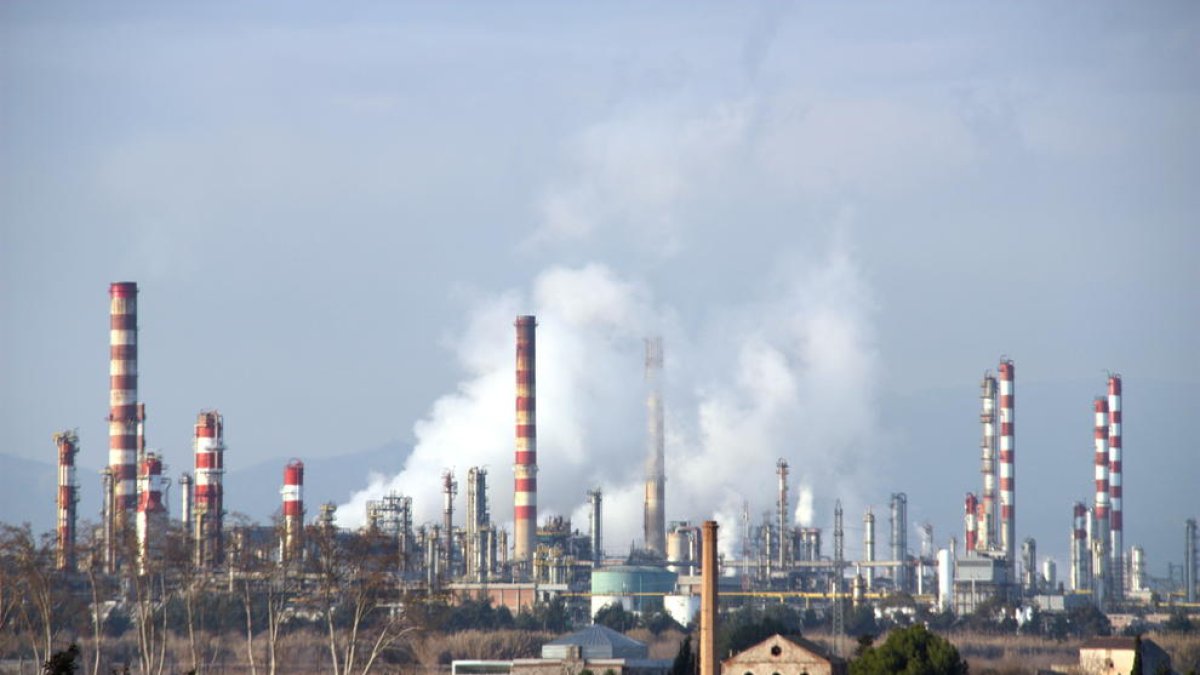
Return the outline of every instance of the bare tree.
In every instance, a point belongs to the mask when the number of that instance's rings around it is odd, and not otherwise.
[[[27,522],[23,526],[0,525],[0,555],[14,582],[14,616],[18,622],[30,635],[28,641],[36,663],[43,663],[52,652],[54,639],[57,629],[55,612],[64,598],[65,590],[62,584],[58,584],[53,571],[55,562],[52,537],[44,536],[39,540]]]

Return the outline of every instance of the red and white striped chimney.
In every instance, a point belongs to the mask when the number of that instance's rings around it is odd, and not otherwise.
[[[163,499],[162,460],[156,452],[145,453],[140,465],[138,483],[137,532],[139,566],[144,572],[149,561],[156,557],[161,550],[161,543],[159,539],[165,531],[166,508]]]
[[[1109,503],[1108,410],[1107,399],[1098,397],[1094,401],[1095,422],[1094,427],[1095,502],[1094,506],[1095,526],[1093,533],[1093,576],[1099,595],[1097,599],[1102,602],[1104,593],[1110,583],[1107,563],[1109,547],[1110,518]]]
[[[1108,396],[1109,418],[1108,438],[1109,450],[1109,487],[1111,507],[1110,516],[1112,576],[1114,594],[1118,597],[1124,597],[1124,573],[1122,476],[1121,387],[1121,375],[1111,375],[1108,380]]]
[[[222,562],[223,477],[223,455],[225,448],[223,441],[223,418],[217,410],[200,412],[195,426],[194,449],[195,454],[194,503],[193,523],[195,528],[196,558],[197,564],[212,566]]]
[[[1071,579],[1072,589],[1076,591],[1083,591],[1090,588],[1090,583],[1088,571],[1090,569],[1087,539],[1087,521],[1088,515],[1087,508],[1083,502],[1076,502],[1073,507],[1073,519],[1071,549]]]
[[[283,560],[295,560],[300,558],[303,544],[303,483],[304,465],[300,460],[294,459],[286,465],[284,472],[284,484],[282,489],[284,537],[283,548]]]
[[[981,412],[980,417],[982,429],[981,449],[982,497],[979,508],[977,543],[983,550],[992,550],[997,548],[998,530],[996,499],[997,495],[996,478],[996,434],[995,430],[997,387],[996,379],[990,371],[985,374],[981,383]]]
[[[110,285],[110,402],[109,427],[109,463],[113,477],[114,505],[112,517],[115,525],[120,522],[124,514],[136,508],[136,483],[138,436],[137,306],[138,289],[136,282],[115,282]]]
[[[535,316],[517,316],[516,323],[516,414],[514,520],[514,560],[531,560],[535,549],[537,512],[536,399],[536,321]]]
[[[74,571],[76,567],[76,515],[78,496],[75,474],[75,456],[78,452],[78,439],[76,431],[63,431],[53,435],[58,451],[57,535],[56,568],[61,571]]]
[[[978,500],[975,494],[971,493],[966,494],[964,509],[965,513],[964,518],[964,529],[966,548],[967,552],[972,552],[976,551],[978,540],[977,510],[979,507]]]
[[[1000,419],[999,444],[1000,498],[1001,547],[1010,563],[1015,560],[1016,539],[1015,532],[1015,366],[1012,360],[1003,360],[999,365],[999,415]]]

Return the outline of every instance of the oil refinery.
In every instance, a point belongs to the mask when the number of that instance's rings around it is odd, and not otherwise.
[[[666,521],[670,469],[664,455],[663,339],[651,336],[644,341],[646,438],[642,542],[629,547],[605,541],[605,500],[602,488],[580,489],[579,500],[587,504],[586,532],[563,516],[538,512],[537,318],[528,314],[515,317],[515,393],[511,505],[490,502],[489,481],[510,479],[506,471],[482,466],[442,470],[440,520],[418,523],[412,496],[393,492],[367,502],[362,531],[339,529],[333,503],[306,511],[304,462],[295,458],[280,468],[280,521],[273,526],[228,523],[224,488],[225,418],[218,410],[199,410],[194,424],[191,470],[171,481],[161,452],[146,450],[146,407],[138,392],[138,285],[131,281],[110,284],[109,461],[102,475],[102,515],[96,533],[101,568],[110,575],[130,565],[142,573],[162,561],[168,531],[182,532],[193,565],[216,576],[243,574],[245,560],[269,560],[298,569],[322,555],[321,538],[362,535],[395,555],[394,575],[405,591],[462,600],[484,597],[516,611],[558,596],[590,615],[613,602],[634,613],[663,610],[686,626],[700,608],[703,533],[700,525],[711,513],[696,513],[686,520]],[[1094,498],[1061,513],[1071,559],[1061,583],[1055,560],[1037,561],[1037,542],[1020,534],[1018,519],[1016,369],[1013,359],[1004,358],[980,382],[980,487],[964,499],[963,532],[938,546],[931,525],[918,527],[919,543],[910,544],[909,497],[903,490],[888,495],[886,544],[881,546],[874,509],[849,516],[862,521],[862,541],[847,543],[842,502],[836,502],[831,529],[795,524],[791,461],[783,456],[772,466],[745,467],[761,474],[762,485],[774,485],[773,507],[756,518],[745,500],[737,524],[730,523],[732,547],[716,562],[725,601],[766,596],[829,614],[838,633],[844,597],[855,605],[908,596],[939,610],[966,615],[990,600],[1056,612],[1088,603],[1109,612],[1152,603],[1144,549],[1124,538],[1122,377],[1110,373],[1105,392],[1092,402]],[[83,444],[74,430],[53,434],[58,458],[57,567],[66,573],[81,569],[76,543],[79,493],[74,464]],[[1182,585],[1162,590],[1180,607],[1196,608],[1196,520],[1186,521]],[[178,485],[179,513],[171,517],[167,489]],[[465,494],[465,510],[454,511],[460,488]],[[962,476],[972,463],[964,452]]]

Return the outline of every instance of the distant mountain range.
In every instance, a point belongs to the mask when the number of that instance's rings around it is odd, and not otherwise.
[[[327,502],[343,503],[354,491],[367,487],[370,472],[392,475],[399,472],[412,448],[399,442],[390,442],[375,448],[332,457],[305,459],[305,503],[310,517],[315,515],[317,505]],[[28,521],[36,531],[51,531],[55,526],[57,468],[54,464],[0,454],[0,521],[15,524]],[[280,490],[283,478],[283,468],[291,458],[279,457],[228,472],[225,477],[226,510],[231,513],[241,513],[256,521],[267,523],[281,504]],[[80,468],[77,472],[77,481],[81,488],[78,515],[81,520],[98,521],[100,508],[100,477],[97,471]],[[178,517],[179,501],[177,486],[171,485],[168,496],[168,506],[172,517]],[[173,471],[169,478],[175,483],[178,472]]]

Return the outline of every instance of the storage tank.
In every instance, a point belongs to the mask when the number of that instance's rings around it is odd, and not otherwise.
[[[676,586],[677,574],[661,568],[644,566],[617,566],[594,570],[591,579],[591,589],[592,597],[591,610],[593,617],[600,608],[610,604],[619,603],[628,611],[641,613],[647,610],[659,609],[663,607],[663,596],[673,592]]]
[[[954,561],[948,549],[942,549],[937,552],[938,586],[938,604],[941,611],[953,609],[954,569]]]

